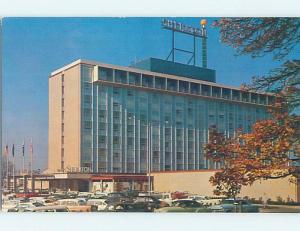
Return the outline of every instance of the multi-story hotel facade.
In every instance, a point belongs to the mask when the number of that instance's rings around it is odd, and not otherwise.
[[[274,104],[275,98],[270,94],[245,91],[241,88],[222,85],[215,82],[215,74],[213,70],[156,59],[150,59],[148,67],[144,62],[136,64],[132,67],[124,67],[106,64],[92,61],[78,60],[51,73],[49,80],[49,144],[48,171],[53,173],[75,171],[89,171],[95,173],[143,173],[150,172],[213,169],[219,168],[218,164],[206,160],[203,149],[208,140],[210,127],[215,126],[227,136],[233,136],[237,128],[243,128],[244,132],[249,132],[254,122],[268,117],[268,107]]]

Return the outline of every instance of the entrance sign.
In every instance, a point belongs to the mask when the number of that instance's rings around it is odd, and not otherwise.
[[[72,167],[68,166],[64,169],[59,171],[59,172],[72,173],[91,173],[93,172],[91,167]]]

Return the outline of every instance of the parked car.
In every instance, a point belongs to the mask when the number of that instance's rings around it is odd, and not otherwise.
[[[173,202],[172,206],[168,207],[166,207],[155,210],[155,212],[188,212],[192,213],[197,212],[210,212],[210,210],[201,204],[194,200],[190,200],[186,199],[185,200],[181,199],[182,200],[177,200]]]
[[[91,206],[91,211],[103,211],[107,209],[108,203],[106,200],[107,199],[90,199],[87,201],[87,205]]]
[[[16,206],[7,210],[7,212],[24,212],[29,209],[36,208],[36,206],[32,203],[21,203]]]
[[[169,204],[167,205],[172,206],[172,203],[173,201],[171,193],[163,193],[162,192],[161,197],[159,200],[163,202]]]
[[[82,198],[87,198],[85,199],[91,198],[94,194],[90,192],[79,192],[77,196],[77,197]]]
[[[23,193],[18,193],[16,194],[16,198],[27,198],[34,197],[38,196],[38,193],[36,192],[21,192]]]
[[[153,196],[139,196],[137,197],[136,197],[132,200],[136,203],[137,202],[142,202],[150,204],[150,205],[156,209],[163,207],[168,207],[169,205],[169,204],[163,201],[161,201],[155,197]]]
[[[38,207],[27,209],[23,212],[69,212],[69,209],[65,206],[59,206],[55,205],[57,206],[48,206]]]
[[[214,212],[248,212],[246,213],[255,212],[259,212],[259,207],[258,205],[254,205],[245,200],[239,199],[224,199],[221,204],[212,206],[208,208],[210,209]]]
[[[20,200],[8,200],[10,201],[5,201],[2,206],[2,211],[5,212],[6,212],[10,209],[14,208],[18,205],[20,204]]]
[[[70,212],[90,212],[91,210],[91,206],[86,204],[86,201],[82,199],[61,199],[63,200],[58,200],[57,203],[58,205],[65,206],[69,209]]]
[[[188,197],[188,192],[183,192],[175,191],[177,192],[173,192],[172,191],[171,196],[173,200],[178,199],[184,199]]]
[[[108,205],[107,210],[107,211],[120,212],[150,212],[154,211],[154,207],[151,204],[143,202],[119,202],[117,203],[112,203]]]
[[[67,194],[67,198],[72,199],[74,199],[78,196],[79,192],[77,191],[69,191],[65,194]]]

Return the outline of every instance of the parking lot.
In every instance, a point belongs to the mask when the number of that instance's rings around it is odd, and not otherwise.
[[[107,193],[97,191],[93,193],[89,192],[63,191],[39,193],[7,193],[3,198],[2,212],[144,212],[167,213],[171,212],[188,213],[241,213],[296,213],[300,212],[300,206],[276,205],[265,205],[254,203],[244,199],[232,199],[221,197],[207,197],[207,196],[191,194],[187,192],[167,192],[163,193],[155,192],[130,191]]]

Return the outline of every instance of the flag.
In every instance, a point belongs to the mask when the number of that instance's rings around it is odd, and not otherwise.
[[[5,154],[7,158],[9,152],[8,147],[8,145],[6,145],[5,148]]]
[[[12,155],[14,158],[14,145],[13,143],[12,150]]]
[[[25,141],[23,141],[22,148],[22,154],[24,158],[25,152]]]

